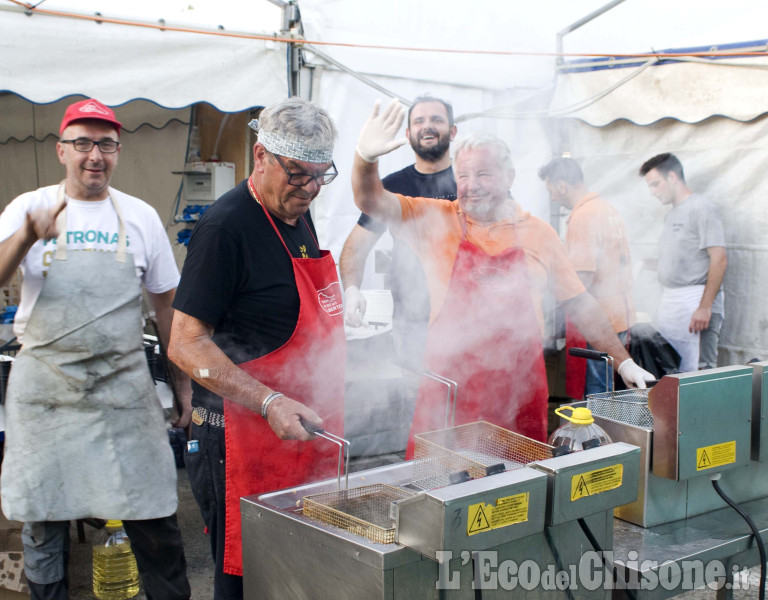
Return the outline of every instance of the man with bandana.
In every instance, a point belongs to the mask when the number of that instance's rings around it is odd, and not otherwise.
[[[338,175],[331,156],[336,130],[327,113],[307,100],[291,98],[263,110],[257,124],[258,139],[253,148],[254,167],[251,176],[215,202],[202,217],[192,235],[176,298],[168,357],[193,378],[193,422],[186,458],[192,488],[209,532],[215,565],[214,596],[216,600],[243,598],[239,497],[280,489],[335,475],[338,455],[333,445],[312,438],[304,424],[321,425],[329,432],[343,434],[344,369],[345,357],[342,296],[332,255],[320,247],[308,207],[323,187]]]
[[[381,182],[388,191],[410,197],[423,197],[452,201],[456,200],[456,186],[449,149],[457,131],[453,118],[453,108],[447,101],[425,95],[416,98],[408,110],[406,135],[416,156],[415,163],[385,177]],[[393,299],[393,333],[396,353],[408,364],[416,366],[421,362],[430,312],[429,295],[423,270],[418,258],[406,243],[396,237],[393,244],[390,282]],[[359,290],[367,255],[386,230],[387,226],[363,213],[344,244],[339,263],[340,273],[345,290],[345,321],[348,326],[357,327],[363,326],[366,302]]]

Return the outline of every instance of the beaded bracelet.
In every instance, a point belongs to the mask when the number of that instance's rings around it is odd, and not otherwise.
[[[273,401],[279,397],[283,396],[284,394],[277,392],[273,392],[266,397],[262,404],[260,411],[261,416],[266,420],[267,418],[267,411],[270,405]]]

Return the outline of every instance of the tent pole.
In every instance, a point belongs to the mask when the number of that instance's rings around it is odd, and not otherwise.
[[[268,0],[273,4],[281,8],[283,20],[281,34],[293,37],[297,33],[303,37],[303,27],[299,10],[296,0]],[[288,93],[289,97],[300,95],[300,79],[301,63],[300,46],[293,42],[289,42],[287,48],[287,63],[288,71],[287,75],[288,81]]]
[[[412,101],[380,85],[367,77],[337,61],[325,53],[310,45],[306,45],[305,50],[315,55],[325,61],[350,75],[363,83],[392,98],[396,98],[406,106],[410,106]]]

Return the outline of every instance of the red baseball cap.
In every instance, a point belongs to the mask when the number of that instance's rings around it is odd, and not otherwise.
[[[114,112],[109,108],[97,100],[93,99],[86,99],[70,105],[66,110],[60,126],[60,137],[65,128],[75,121],[87,119],[106,121],[113,126],[119,134],[122,125],[116,118]]]

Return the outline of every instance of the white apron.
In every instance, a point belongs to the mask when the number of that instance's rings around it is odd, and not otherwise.
[[[60,232],[55,255],[25,331],[23,344],[12,367],[7,389],[5,454],[0,479],[3,512],[8,518],[28,522],[76,519],[88,517],[135,520],[165,517],[176,512],[176,469],[163,418],[141,343],[140,287],[132,256],[128,254],[124,222],[117,203],[111,199],[119,220],[118,252],[66,250],[66,210],[61,212],[57,225]],[[59,198],[63,197],[63,183],[59,188]]]
[[[700,334],[689,332],[689,326],[693,312],[697,309],[701,301],[705,286],[703,284],[674,288],[664,287],[660,303],[658,307],[656,326],[659,332],[675,349],[681,357],[680,372],[686,372],[697,371],[699,362]]]

